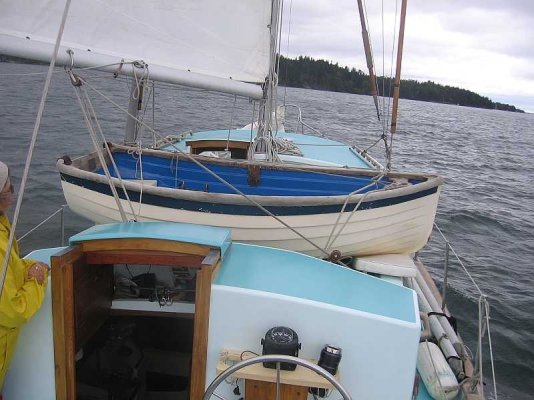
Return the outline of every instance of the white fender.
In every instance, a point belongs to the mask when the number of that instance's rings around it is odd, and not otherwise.
[[[417,362],[417,368],[428,392],[435,400],[451,400],[456,398],[459,390],[459,385],[452,370],[438,346],[431,342],[421,342],[419,348]]]

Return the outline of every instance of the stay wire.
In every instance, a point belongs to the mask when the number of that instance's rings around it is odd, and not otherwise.
[[[71,2],[71,0],[66,0],[61,22],[58,32],[51,61],[49,67],[39,106],[32,136],[26,160],[18,197],[12,224],[6,249],[6,254],[3,261],[0,282],[0,299],[3,293],[5,280],[9,263],[11,253],[15,239],[15,233],[17,225],[24,193],[35,146],[38,134],[51,81],[54,67],[56,62],[59,49]]]

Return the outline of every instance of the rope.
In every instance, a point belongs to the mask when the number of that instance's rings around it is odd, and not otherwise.
[[[293,0],[290,0],[289,9],[288,34],[287,39],[286,54],[290,55],[289,54],[290,44],[291,31],[292,17],[292,4]],[[284,106],[286,105],[287,89],[287,84],[284,88],[284,93],[283,102]],[[288,76],[288,63],[286,63],[286,76]]]
[[[42,226],[51,219],[59,213],[63,212],[66,205],[63,205],[63,206],[54,212],[42,221],[37,225],[21,236],[18,238],[19,243],[25,238],[32,233]]]
[[[339,213],[336,221],[332,228],[329,238],[325,247],[327,249],[331,248],[333,244],[337,239],[346,226],[349,221],[360,206],[364,200],[369,194],[373,192],[373,191],[366,192],[361,198],[351,213],[337,233],[335,237],[332,239],[332,236],[338,224],[340,219],[343,214],[348,202],[352,196],[372,186],[376,186],[378,181],[384,176],[382,174],[377,181],[372,183],[349,194],[346,199]],[[333,240],[330,242],[331,239]]]
[[[485,295],[481,295],[479,299],[478,310],[479,308],[479,324],[478,343],[476,355],[476,362],[474,374],[473,388],[482,380],[483,372],[482,361],[483,363],[482,344],[486,331],[488,334],[488,344],[490,352],[490,358],[492,374],[494,397],[497,400],[498,393],[497,393],[495,372],[490,329],[489,322],[490,319],[489,314],[489,304]],[[482,399],[484,398],[483,385],[480,385]]]
[[[110,188],[117,205],[122,221],[126,223],[127,218],[115,187],[112,182],[111,176],[108,168],[99,145],[98,146],[96,134],[92,125],[90,116],[86,108],[87,104],[84,103],[84,99],[82,99],[82,95],[80,87],[75,87],[75,93],[77,97],[81,109],[96,152],[105,174],[108,180]],[[85,95],[83,97],[87,99]]]
[[[495,399],[497,399],[496,379],[490,329],[489,304],[486,295],[484,295],[472,276],[469,272],[452,246],[449,243],[449,248],[456,258],[462,269],[478,292],[479,296],[479,317],[478,328],[479,326],[477,349],[475,357],[475,369],[473,375],[470,379],[472,382],[472,390],[483,380],[482,358],[482,342],[486,332],[488,335],[488,345],[489,349],[493,383],[493,387]],[[434,226],[445,241],[449,242],[439,227],[434,222]],[[482,399],[483,397],[483,385],[480,385]]]
[[[134,219],[137,220],[141,213],[142,199],[143,195],[144,183],[144,177],[142,163],[142,150],[141,143],[139,140],[137,150],[129,150],[128,153],[130,155],[136,160],[136,164],[135,177],[137,178],[139,172],[141,183],[140,194],[138,204],[138,210],[137,214],[138,215],[134,214]]]
[[[494,399],[497,400],[498,396],[496,384],[496,376],[495,372],[493,355],[491,335],[490,324],[489,319],[490,321],[489,312],[489,303],[484,295],[481,299],[482,303],[483,302],[485,314],[487,330],[490,359],[492,374],[493,385],[494,395]]]
[[[474,286],[477,290],[480,296],[485,296],[478,285],[477,285],[475,281],[467,269],[454,249],[451,244],[449,247],[455,256],[461,267],[471,281]],[[434,223],[434,226],[438,231],[444,240],[448,241],[443,233],[437,225],[438,224]]]
[[[6,254],[2,266],[0,281],[0,299],[3,292],[6,275],[12,248],[15,238],[15,232],[18,220],[23,197],[25,189],[30,166],[44,109],[45,103],[47,97],[56,60],[70,5],[71,0],[66,0],[61,22],[57,36],[51,61],[50,63],[37,114],[33,132],[26,160],[19,193],[16,206],[12,225],[6,250]]]
[[[230,136],[233,124],[234,117],[235,111],[236,106],[237,96],[234,96],[234,100],[232,110],[228,132],[227,138],[226,151],[230,150],[229,149],[229,146]]]
[[[96,112],[88,95],[84,88],[80,88],[80,90],[84,95],[85,100],[88,107],[89,116],[91,117],[90,120],[94,120],[100,136],[101,141],[101,145],[96,146],[97,153],[103,147],[106,151],[115,172],[127,201],[129,205],[133,216],[136,217],[130,200],[119,170],[115,162],[113,155],[104,135],[102,129],[96,116]],[[96,140],[96,134],[95,137]]]

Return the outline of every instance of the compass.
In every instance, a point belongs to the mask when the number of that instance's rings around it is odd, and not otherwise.
[[[273,354],[287,355],[297,357],[301,346],[298,340],[298,336],[296,332],[290,328],[282,326],[277,326],[268,330],[261,342],[263,346],[262,355]],[[280,370],[295,370],[297,364],[285,363],[280,363]],[[276,363],[268,362],[264,362],[263,366],[267,368],[276,368]]]

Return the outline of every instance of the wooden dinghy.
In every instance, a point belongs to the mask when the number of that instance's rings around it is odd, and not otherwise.
[[[369,169],[327,167],[216,159],[202,156],[185,156],[157,150],[143,150],[141,157],[135,148],[113,145],[106,161],[117,196],[113,195],[111,187],[96,153],[73,159],[60,159],[57,164],[65,197],[70,208],[75,212],[97,223],[121,221],[121,207],[128,220],[181,222],[230,228],[235,241],[293,250],[315,256],[326,257],[334,251],[341,256],[415,252],[424,246],[432,230],[442,179],[437,176],[421,174],[391,173]]]

